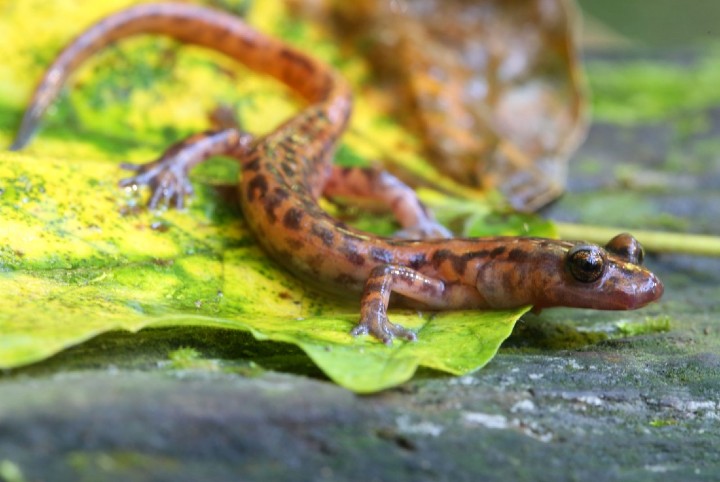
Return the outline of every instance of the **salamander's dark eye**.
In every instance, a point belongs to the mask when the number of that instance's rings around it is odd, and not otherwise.
[[[623,259],[628,262],[638,265],[642,265],[644,258],[644,250],[641,244],[631,235],[627,233],[623,233],[616,236],[609,241],[605,247],[608,252]]]
[[[605,264],[605,259],[600,247],[589,245],[577,245],[568,252],[566,260],[568,268],[574,278],[581,282],[587,283],[594,282],[602,276]]]

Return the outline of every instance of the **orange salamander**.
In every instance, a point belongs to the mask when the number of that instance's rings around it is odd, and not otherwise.
[[[617,235],[606,246],[527,237],[454,238],[431,217],[410,188],[388,173],[369,168],[342,168],[332,165],[333,152],[352,112],[352,96],[347,82],[330,67],[280,41],[253,30],[236,16],[189,4],[158,3],[134,6],[105,18],[74,39],[57,57],[37,86],[12,148],[21,149],[28,141],[43,115],[72,71],[93,53],[120,39],[140,34],[157,34],[216,50],[288,85],[307,101],[306,107],[275,130],[256,139],[232,126],[220,126],[215,130],[192,136],[168,148],[158,160],[141,165],[123,165],[135,173],[119,185],[149,185],[151,208],[164,201],[180,207],[192,191],[187,175],[192,167],[213,155],[231,155],[241,162],[240,197],[245,220],[265,251],[295,275],[335,294],[360,293],[360,319],[352,334],[370,334],[389,345],[395,337],[414,340],[416,333],[388,320],[387,311],[391,294],[406,306],[432,310],[509,308],[532,305],[537,309],[560,306],[615,310],[636,309],[658,299],[663,293],[662,281],[642,266],[643,249],[630,234]],[[403,228],[402,237],[379,237],[349,227],[323,212],[316,201],[320,197],[349,196],[370,198],[387,204]]]

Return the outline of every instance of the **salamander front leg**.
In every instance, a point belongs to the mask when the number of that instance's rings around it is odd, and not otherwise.
[[[412,269],[403,266],[393,265],[382,265],[374,268],[371,272],[365,286],[361,301],[361,317],[359,322],[352,331],[352,335],[370,334],[387,345],[391,345],[393,338],[397,337],[412,341],[416,340],[416,334],[412,331],[389,321],[387,314],[388,305],[391,293],[395,292],[417,301],[430,305],[436,305],[441,301],[445,288],[443,281],[428,277]]]
[[[396,236],[409,239],[452,238],[452,233],[434,219],[432,215],[417,197],[416,193],[412,189],[390,173],[371,167],[347,167],[333,166],[333,170],[323,190],[323,195],[330,198],[335,197],[347,197],[378,201],[388,206],[403,229],[395,234]]]
[[[249,147],[252,141],[252,137],[233,128],[227,128],[222,130],[212,131],[192,136],[169,147],[157,160],[143,164],[133,164],[127,163],[121,164],[122,168],[135,172],[134,176],[123,179],[118,183],[122,187],[137,185],[146,185],[150,187],[152,193],[148,203],[148,207],[155,208],[161,203],[169,203],[180,209],[184,206],[185,198],[191,195],[193,191],[188,176],[189,170],[198,164],[215,155],[227,154],[240,157]]]

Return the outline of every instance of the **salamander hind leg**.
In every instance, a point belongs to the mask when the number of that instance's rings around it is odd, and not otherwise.
[[[370,334],[387,345],[391,345],[395,337],[401,338],[412,341],[416,340],[416,335],[413,331],[388,321],[387,310],[391,293],[395,292],[428,305],[436,305],[441,301],[445,288],[443,281],[428,277],[412,269],[397,265],[382,265],[374,268],[371,272],[365,286],[361,301],[361,317],[359,322],[351,332],[354,335]]]
[[[123,163],[120,167],[135,172],[133,176],[123,179],[118,183],[122,187],[141,185],[148,185],[152,191],[147,205],[153,209],[163,202],[180,209],[184,206],[185,199],[192,195],[193,191],[188,176],[189,170],[210,157],[223,154],[239,156],[247,151],[252,141],[252,137],[233,128],[221,129],[192,136],[169,147],[157,160],[142,164]]]
[[[388,206],[403,229],[396,233],[396,236],[408,239],[452,238],[452,233],[434,219],[432,215],[420,201],[413,189],[391,174],[376,168],[368,167],[346,167],[334,166],[331,174],[323,190],[323,195],[327,197],[347,197],[378,201]]]

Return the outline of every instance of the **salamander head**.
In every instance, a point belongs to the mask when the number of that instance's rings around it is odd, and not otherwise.
[[[610,240],[605,247],[584,243],[575,243],[527,238],[515,238],[511,248],[504,250],[502,254],[479,266],[476,284],[478,291],[489,307],[506,308],[531,304],[537,308],[560,307],[558,306],[610,310],[623,310],[636,309],[660,298],[663,293],[663,284],[655,275],[642,266],[643,252],[641,245],[630,234],[621,234]]]
[[[651,272],[642,266],[644,251],[639,242],[629,234],[624,233],[615,237],[606,244],[605,248],[590,244],[579,243],[568,249],[562,261],[564,265],[549,283],[544,293],[546,300],[539,300],[539,306],[563,306],[611,310],[623,310],[636,309],[660,298],[664,290],[662,282]]]

